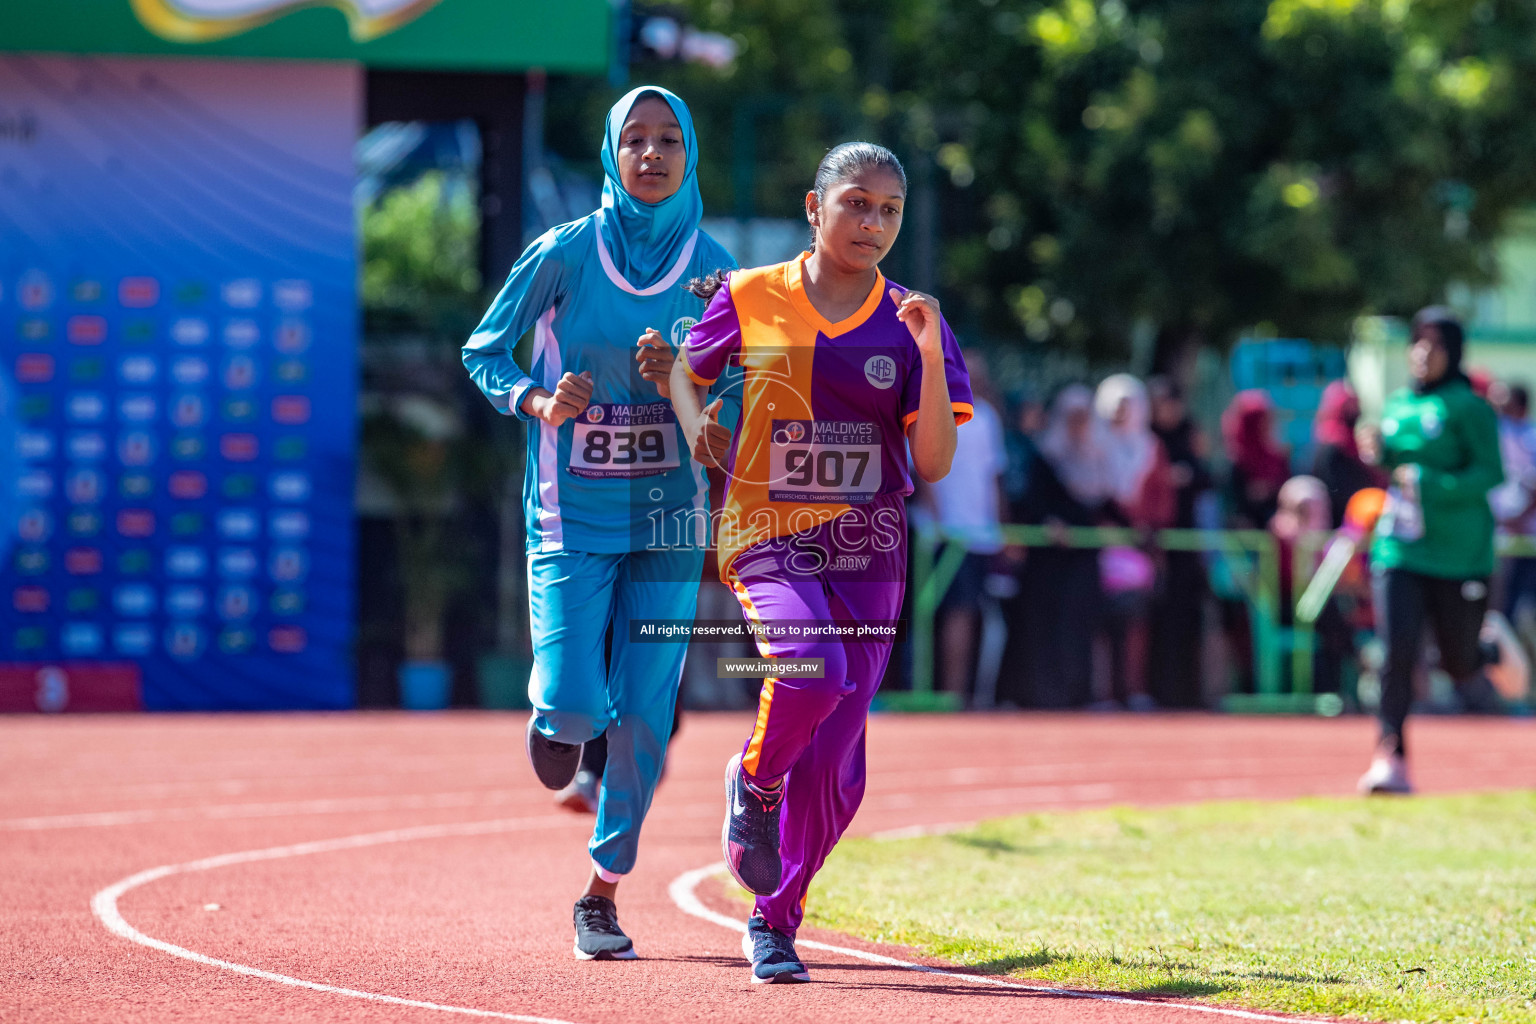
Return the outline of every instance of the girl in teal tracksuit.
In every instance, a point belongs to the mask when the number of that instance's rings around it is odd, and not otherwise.
[[[574,912],[578,959],[633,958],[634,946],[618,926],[613,900],[619,880],[635,865],[639,832],[662,769],[687,641],[646,642],[630,627],[638,619],[692,619],[707,535],[707,483],[702,467],[690,459],[664,390],[674,350],[703,311],[704,303],[683,286],[735,263],[722,247],[697,227],[703,210],[696,175],[698,147],[687,105],[667,90],[644,86],[625,95],[609,112],[602,156],[606,177],[600,210],[545,233],[524,252],[462,354],[472,379],[499,410],[529,423],[524,491],[534,666],[528,690],[534,711],[527,728],[528,754],[542,783],[559,790],[575,777],[582,744],[607,731],[608,753],[590,851],[591,879]],[[512,349],[531,326],[536,333],[527,373],[513,361]]]

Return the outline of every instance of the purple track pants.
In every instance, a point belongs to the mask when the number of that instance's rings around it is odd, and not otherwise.
[[[776,893],[756,899],[756,909],[773,928],[793,937],[802,919],[810,882],[855,815],[865,790],[865,731],[869,709],[891,654],[892,636],[857,638],[822,635],[772,636],[758,645],[766,657],[824,659],[822,678],[767,678],[760,694],[757,721],[743,752],[742,770],[755,782],[769,784],[787,776],[781,823],[782,880]],[[742,552],[733,563],[729,580],[749,622],[804,630],[819,623],[855,629],[861,624],[896,625],[905,586],[906,533],[900,498],[878,503],[894,509],[900,528],[862,537],[833,521],[806,532],[764,541]]]

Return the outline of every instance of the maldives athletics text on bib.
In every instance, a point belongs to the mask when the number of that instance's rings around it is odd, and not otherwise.
[[[594,403],[575,418],[575,430],[568,469],[574,475],[586,478],[640,478],[659,475],[679,467],[679,436],[674,413],[668,401],[640,404]]]
[[[879,426],[870,422],[813,420],[773,420],[769,499],[775,501],[788,501],[811,504],[826,503],[859,504],[870,502],[879,493],[882,477],[882,440]]]

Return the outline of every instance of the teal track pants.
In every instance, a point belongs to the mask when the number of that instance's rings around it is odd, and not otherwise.
[[[633,620],[694,619],[703,552],[699,547],[617,553],[537,552],[527,556],[534,665],[529,685],[529,699],[537,715],[536,726],[545,736],[567,743],[584,743],[607,731],[608,758],[602,781],[596,825],[588,847],[594,862],[612,876],[630,873],[636,862],[639,834],[662,771],[687,645],[686,639],[636,642],[630,628]],[[611,652],[605,658],[605,636],[612,626]]]

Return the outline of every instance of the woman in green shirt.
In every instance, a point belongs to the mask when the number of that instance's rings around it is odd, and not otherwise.
[[[1412,676],[1421,650],[1426,619],[1433,625],[1443,668],[1455,682],[1464,702],[1478,711],[1497,703],[1485,678],[1479,636],[1488,598],[1488,581],[1494,566],[1494,520],[1486,495],[1503,480],[1496,414],[1489,404],[1475,394],[1460,367],[1464,344],[1463,328],[1448,308],[1428,307],[1414,317],[1408,355],[1412,385],[1389,396],[1382,417],[1382,465],[1393,474],[1388,503],[1377,528],[1371,554],[1378,633],[1386,650],[1380,701],[1381,740],[1374,763],[1359,782],[1362,792],[1411,793],[1405,758],[1404,725],[1412,698]]]

